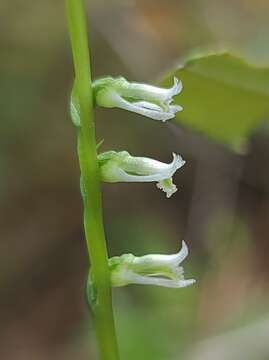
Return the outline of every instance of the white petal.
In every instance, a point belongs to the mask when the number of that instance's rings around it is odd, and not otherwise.
[[[146,84],[132,83],[130,83],[130,85],[128,89],[128,95],[132,97],[133,96],[136,98],[145,99],[149,99],[149,98],[157,100],[161,102],[168,102],[174,96],[179,94],[182,90],[182,82],[180,81],[175,77],[174,78],[174,83],[172,87],[167,89],[168,88],[163,88]],[[124,95],[126,95],[125,93],[124,91]]]
[[[173,97],[179,94],[182,90],[183,86],[181,81],[179,81],[175,76],[174,78],[174,82],[173,86],[169,89],[166,90],[166,95],[164,101],[169,102],[167,103],[171,102]]]
[[[114,107],[118,107],[126,110],[137,113],[155,120],[166,121],[171,119],[175,117],[176,112],[181,111],[182,107],[178,105],[167,105],[165,110],[158,105],[152,102],[146,101],[130,102],[126,100],[117,93],[112,91],[110,94],[110,104],[113,103]],[[170,99],[169,90],[164,90],[168,92],[160,101],[161,103],[166,101]]]
[[[163,179],[170,178],[174,175],[175,172],[185,164],[185,161],[180,155],[173,153],[173,161],[169,164],[165,164],[167,165],[166,168],[161,171],[163,175]]]
[[[169,105],[169,111],[173,113],[173,114],[177,114],[176,113],[183,110],[183,107],[179,105]]]
[[[144,285],[152,285],[165,287],[172,288],[182,288],[188,286],[189,286],[195,283],[195,279],[190,279],[184,280],[186,279],[178,280],[173,280],[155,277],[144,276],[129,272],[128,275],[128,283]]]
[[[185,162],[180,155],[173,153],[173,158],[172,162],[167,164],[154,159],[141,157],[136,157],[130,156],[125,158],[119,166],[123,170],[130,176],[137,176],[141,177],[146,177],[147,181],[160,181],[166,179],[171,178],[177,170],[185,164]]]
[[[177,170],[178,169],[183,166],[186,162],[179,154],[173,153],[171,154],[173,154],[173,158],[174,166]]]
[[[183,89],[183,85],[182,82],[175,77],[174,78],[174,85],[172,89],[173,93],[172,96],[178,95],[182,90]]]
[[[149,158],[137,157],[133,157],[127,160],[130,163],[127,165],[133,165],[131,166],[134,167],[134,163],[135,164],[139,172],[139,167],[141,170],[141,174],[143,174],[143,172],[148,175],[149,174],[160,174],[160,178],[164,179],[172,177],[177,170],[185,164],[185,162],[180,155],[173,153],[172,152],[173,159],[171,163],[167,163],[161,162],[157,160]],[[129,171],[128,166],[124,164],[123,168],[128,171]],[[137,172],[133,168],[130,172]]]
[[[175,117],[175,113],[172,111],[164,111],[157,105],[152,104],[150,107],[149,104],[150,103],[144,102],[131,103],[121,98],[118,101],[118,107],[147,117],[152,119],[155,120],[163,121],[164,122],[171,119]],[[144,106],[147,103],[147,107]]]
[[[129,82],[123,78],[115,79],[110,78],[109,82],[105,83],[96,90],[96,103],[101,106],[108,107],[118,107],[126,109],[157,120],[165,121],[174,117],[173,115],[178,111],[182,110],[182,107],[178,105],[171,105],[174,96],[178,95],[182,89],[182,82],[175,78],[174,79],[174,83],[172,87],[168,89],[141,83]],[[128,101],[128,99],[132,99],[132,101]]]
[[[153,103],[152,103],[145,101],[141,101],[137,102],[133,102],[132,104],[139,107],[147,109],[156,111],[163,112],[163,110],[160,106]]]
[[[188,248],[184,240],[182,242],[182,247],[180,251],[176,254],[175,261],[177,265],[181,264],[183,261],[188,255]]]
[[[129,174],[122,169],[118,167],[117,172],[117,173],[118,182],[152,182],[159,181],[163,176],[162,174],[158,173],[150,175],[135,175]]]
[[[176,171],[178,169],[183,166],[185,162],[182,158],[182,157],[174,153],[173,154],[173,161],[170,165],[170,168],[163,172],[164,174],[164,178],[160,180],[157,184],[157,187],[166,193],[167,198],[169,198],[177,191],[177,187],[176,186],[172,181],[172,177]]]
[[[182,90],[183,86],[181,81],[179,81],[175,76],[174,79],[174,84],[171,88],[166,90],[166,95],[164,99],[165,102],[169,104],[170,104],[173,99],[173,97],[179,94]]]
[[[115,159],[107,162],[100,167],[102,181],[111,182],[159,182],[163,180],[168,179],[173,176],[173,175],[179,168],[185,164],[185,161],[177,154],[173,153],[173,159],[171,163],[167,164],[153,159],[140,157],[133,157],[127,153],[124,157],[117,162],[116,155],[114,155]],[[118,153],[119,155],[122,153]]]
[[[178,253],[169,255],[160,254],[156,254],[146,255],[141,257],[137,257],[133,260],[138,264],[141,263],[145,263],[146,261],[154,263],[157,266],[168,266],[175,269],[179,266],[188,255],[188,248],[185,242],[186,241],[182,241],[182,247],[181,249]],[[180,268],[180,272],[182,273],[182,268]]]
[[[187,257],[189,252],[188,249],[187,245],[183,239],[182,244],[182,246],[179,252],[175,254],[169,255],[161,255],[165,258],[163,258],[163,263],[165,263],[169,264],[173,267],[175,267],[182,263],[186,257]]]

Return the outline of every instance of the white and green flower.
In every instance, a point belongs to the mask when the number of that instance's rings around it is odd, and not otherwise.
[[[172,87],[167,89],[140,83],[132,82],[128,82],[125,78],[121,77],[117,78],[107,77],[97,80],[93,83],[94,97],[96,104],[103,107],[114,108],[114,107],[123,109],[140,114],[155,120],[165,121],[174,118],[176,113],[182,110],[182,106],[173,103],[173,97],[179,94],[182,89],[182,83],[176,78],[174,78],[174,83]]]
[[[172,181],[172,177],[177,170],[185,164],[185,162],[181,156],[173,153],[173,159],[171,163],[164,163],[150,158],[142,157],[136,157],[132,156],[126,151],[122,151],[118,152],[114,151],[108,151],[98,155],[98,159],[100,168],[101,180],[107,182],[157,182],[157,187],[165,192],[168,198],[177,191],[177,187]]]
[[[182,288],[196,283],[194,279],[184,279],[184,270],[180,265],[187,256],[188,254],[188,248],[185,242],[183,240],[181,249],[178,253],[170,255],[156,254],[151,254],[139,257],[135,256],[132,254],[126,254],[116,257],[109,258],[109,267],[110,271],[111,285],[117,287],[131,284],[152,285],[173,288]]]

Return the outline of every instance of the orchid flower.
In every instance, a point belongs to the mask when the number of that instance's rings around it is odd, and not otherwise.
[[[185,162],[180,155],[173,153],[173,159],[171,163],[167,164],[150,158],[142,157],[136,157],[132,156],[126,151],[117,152],[115,151],[107,151],[109,152],[102,153],[98,155],[98,159],[100,168],[101,180],[107,182],[157,182],[157,187],[165,192],[168,198],[177,191],[177,187],[172,183],[172,177],[177,170],[185,164]]]
[[[187,256],[188,254],[188,248],[185,242],[182,240],[182,248],[178,253],[170,255],[156,254],[151,254],[139,257],[137,257],[132,254],[125,254],[121,256],[109,258],[109,262],[111,285],[116,287],[123,286],[130,284],[153,285],[172,288],[182,288],[196,283],[194,279],[184,279],[184,270],[180,265]]]
[[[107,77],[95,81],[93,84],[94,98],[96,104],[103,107],[114,108],[114,107],[124,109],[151,118],[151,119],[165,121],[174,118],[176,113],[183,109],[180,105],[172,104],[173,98],[181,92],[182,88],[182,83],[176,78],[174,78],[174,83],[172,87],[167,89],[140,83],[132,82],[128,82],[125,78],[121,77],[117,78]]]

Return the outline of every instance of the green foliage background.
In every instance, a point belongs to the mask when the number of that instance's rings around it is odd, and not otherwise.
[[[208,136],[213,140],[229,145],[235,151],[242,151],[247,139],[261,123],[268,120],[269,112],[269,68],[264,68],[248,64],[243,60],[236,57],[228,53],[222,53],[218,54],[211,54],[189,59],[186,63],[171,73],[168,77],[175,76],[183,80],[184,88],[184,93],[180,95],[176,101],[184,106],[184,112],[177,114],[177,122],[181,123],[190,128],[201,132]],[[169,81],[162,82],[167,85]]]

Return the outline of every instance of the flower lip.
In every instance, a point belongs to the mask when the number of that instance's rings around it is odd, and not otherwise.
[[[141,115],[157,120],[165,121],[174,118],[177,112],[182,110],[181,106],[176,104],[172,104],[174,96],[178,95],[182,90],[182,82],[175,78],[174,79],[174,83],[172,87],[167,89],[141,83],[129,82],[123,78],[112,78],[107,78],[96,80],[93,85],[95,102],[100,106],[107,107],[116,107],[140,114]]]

